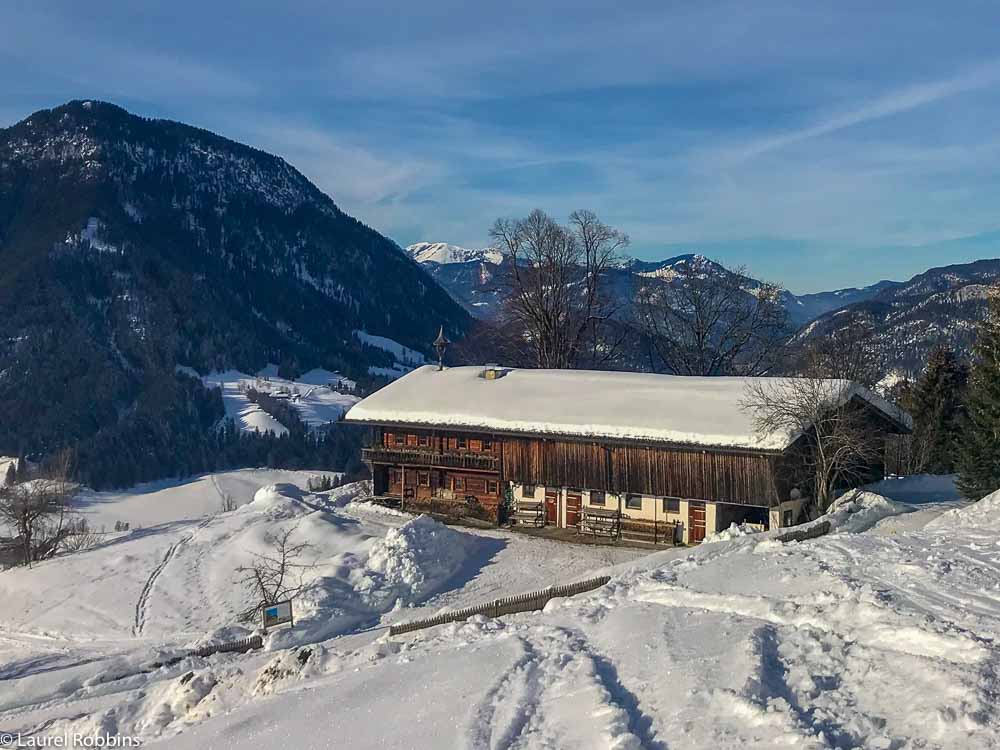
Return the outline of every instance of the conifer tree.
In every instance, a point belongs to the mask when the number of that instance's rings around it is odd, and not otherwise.
[[[936,474],[949,474],[955,471],[968,376],[968,368],[959,361],[954,351],[944,345],[932,351],[925,371],[904,397],[904,402],[914,419],[912,446],[913,455],[912,464],[915,471]]]
[[[961,436],[958,464],[958,487],[965,496],[971,499],[978,499],[1000,488],[1000,290],[995,289],[990,297],[988,315],[978,324],[976,344],[974,350],[975,360],[972,368],[966,404],[967,416]]]

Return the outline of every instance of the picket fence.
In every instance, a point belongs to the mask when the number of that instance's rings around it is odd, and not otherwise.
[[[571,596],[598,588],[610,582],[610,576],[602,576],[596,578],[564,585],[551,586],[543,590],[503,598],[458,610],[441,613],[433,617],[393,625],[389,626],[389,635],[392,636],[451,622],[462,621],[476,615],[486,615],[492,617],[542,609],[550,599]]]

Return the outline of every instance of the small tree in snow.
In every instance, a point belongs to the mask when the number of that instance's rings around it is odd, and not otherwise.
[[[306,570],[315,567],[315,563],[303,563],[302,559],[311,548],[311,544],[305,542],[293,543],[292,537],[298,526],[290,528],[279,534],[268,533],[264,539],[270,550],[263,554],[255,553],[251,563],[236,569],[237,576],[236,583],[243,586],[253,604],[241,613],[238,618],[242,622],[251,622],[261,608],[292,598],[302,591],[305,585],[303,579]]]

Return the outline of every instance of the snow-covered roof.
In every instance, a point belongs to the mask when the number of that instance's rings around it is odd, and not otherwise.
[[[760,435],[754,428],[753,413],[743,406],[749,384],[762,379],[741,377],[689,377],[627,372],[564,370],[508,369],[503,377],[491,381],[480,376],[484,368],[473,366],[438,369],[429,364],[406,375],[354,405],[344,418],[349,421],[383,424],[439,426],[516,433],[637,440],[710,447],[736,448],[779,451],[789,446],[797,436],[792,431]],[[830,381],[838,399],[861,397],[899,426],[909,428],[910,416],[869,391],[847,381]]]

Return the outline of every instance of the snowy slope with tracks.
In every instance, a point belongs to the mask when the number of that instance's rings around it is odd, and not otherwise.
[[[0,576],[3,593],[10,602],[13,581],[31,593],[5,612],[0,640],[6,653],[0,719],[5,728],[45,734],[111,732],[182,748],[242,747],[473,748],[1000,748],[1000,494],[973,505],[960,504],[940,480],[878,484],[894,501],[868,490],[838,502],[829,535],[804,542],[782,542],[761,533],[643,556],[629,550],[552,542],[504,532],[459,530],[359,503],[354,486],[317,496],[282,483],[257,491],[253,502],[233,512],[181,520],[129,535],[83,555]],[[182,646],[237,634],[231,619],[238,603],[222,574],[269,529],[290,524],[319,548],[316,584],[301,601],[302,627],[273,633],[264,652],[242,656],[188,657],[167,667],[155,665]],[[544,611],[442,626],[389,639],[383,625],[596,574],[610,572],[611,584],[591,593],[551,602]],[[136,603],[144,602],[145,620],[136,633]],[[46,585],[65,577],[62,590]]]

